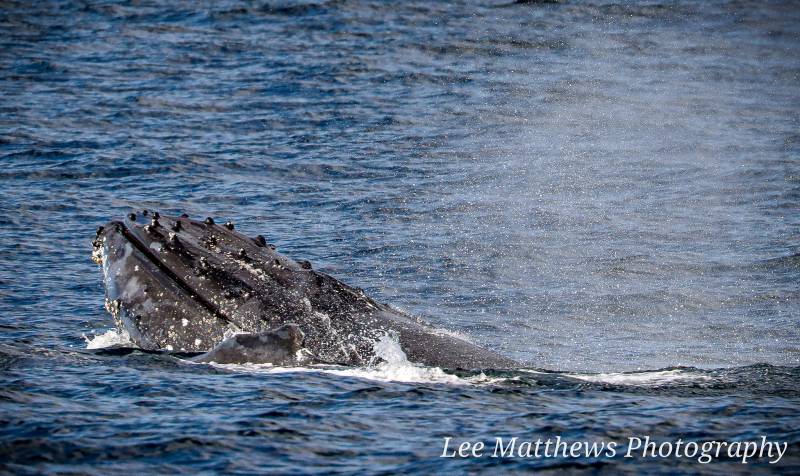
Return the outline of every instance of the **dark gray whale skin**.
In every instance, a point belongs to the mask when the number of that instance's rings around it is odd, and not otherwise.
[[[99,227],[95,240],[93,258],[103,266],[107,309],[113,315],[118,328],[128,331],[133,342],[143,349],[182,352],[216,352],[233,344],[222,342],[239,332],[262,336],[240,337],[237,343],[286,346],[282,348],[251,351],[250,355],[281,355],[285,364],[289,348],[297,347],[297,338],[287,340],[270,335],[283,326],[299,336],[312,361],[354,365],[368,365],[374,358],[373,344],[384,335],[395,335],[410,361],[427,365],[453,369],[520,368],[520,363],[442,331],[421,320],[373,300],[362,291],[316,270],[306,261],[297,262],[279,253],[261,236],[251,238],[236,232],[232,223],[221,225],[209,218],[201,221],[144,211]]]

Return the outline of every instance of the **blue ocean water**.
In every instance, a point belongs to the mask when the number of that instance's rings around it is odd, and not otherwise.
[[[708,1],[418,2],[335,1],[321,2],[145,1],[131,2],[1,2],[0,28],[0,469],[9,473],[369,473],[626,472],[800,472],[800,8],[793,2]],[[87,349],[87,341],[114,327],[103,306],[101,271],[89,260],[94,229],[113,217],[142,208],[235,220],[240,231],[263,234],[282,251],[444,328],[524,362],[537,371],[458,373],[413,367],[346,369],[276,369],[190,365],[174,357]],[[780,463],[723,459],[704,465],[691,458],[441,458],[443,439],[556,438],[578,441],[621,441],[644,434],[661,441],[756,441],[762,436],[788,444]]]

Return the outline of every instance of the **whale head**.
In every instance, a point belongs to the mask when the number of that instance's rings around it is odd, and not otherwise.
[[[315,361],[356,365],[365,364],[376,358],[375,344],[387,335],[397,335],[402,349],[411,361],[449,368],[500,368],[514,366],[514,361],[438,330],[422,320],[375,301],[360,290],[316,270],[306,261],[298,262],[279,253],[260,235],[252,238],[236,232],[232,223],[218,224],[212,219],[194,220],[186,216],[163,216],[147,210],[99,227],[94,243],[93,259],[103,267],[107,307],[120,329],[128,332],[134,344],[143,349],[182,352],[208,352],[207,359],[233,363],[244,361],[286,363],[305,361],[301,355],[311,355]]]

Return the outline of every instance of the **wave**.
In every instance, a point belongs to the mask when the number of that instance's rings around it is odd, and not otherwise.
[[[197,363],[183,359],[197,354],[188,354],[148,351],[134,347],[127,332],[113,329],[88,337],[83,335],[88,350],[94,350],[97,355],[112,356],[123,356],[138,352],[169,355],[189,365],[239,373],[256,374],[317,373],[374,381],[419,384],[438,384],[462,386],[482,386],[568,388],[638,390],[656,389],[683,392],[716,392],[738,388],[760,393],[779,393],[797,388],[800,383],[800,367],[787,367],[765,364],[713,369],[702,369],[691,367],[676,367],[628,372],[567,372],[530,368],[475,371],[446,369],[427,366],[409,361],[395,336],[385,335],[376,341],[373,348],[375,355],[369,365],[358,367],[328,364],[318,364],[302,366],[277,366],[270,364],[233,364]]]

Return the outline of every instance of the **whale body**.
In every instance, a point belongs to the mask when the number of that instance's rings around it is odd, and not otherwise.
[[[99,228],[94,241],[93,259],[103,267],[107,307],[119,329],[127,331],[132,341],[141,349],[205,353],[194,360],[237,363],[332,363],[348,365],[366,365],[375,360],[374,344],[387,334],[395,338],[411,362],[452,369],[497,369],[519,367],[519,363],[432,326],[423,320],[373,300],[362,291],[314,269],[308,261],[296,261],[279,253],[260,235],[254,238],[238,233],[232,223],[218,224],[211,218],[200,221],[185,216],[167,216],[145,210],[111,222]]]

